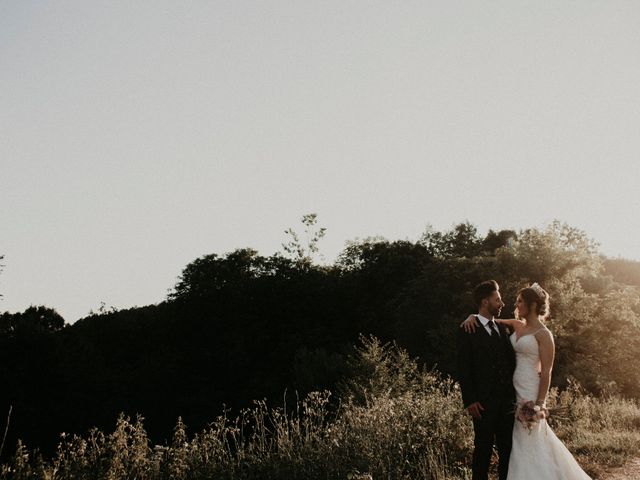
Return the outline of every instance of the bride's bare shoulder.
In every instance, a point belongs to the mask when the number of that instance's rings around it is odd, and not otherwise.
[[[554,337],[551,331],[545,326],[545,327],[540,328],[539,330],[534,333],[534,335],[540,342],[540,340],[544,341],[548,341],[552,343],[554,342]]]

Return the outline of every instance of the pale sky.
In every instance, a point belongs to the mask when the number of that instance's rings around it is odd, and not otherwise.
[[[331,262],[347,240],[381,234],[390,239],[418,239],[428,223],[441,230],[468,219],[484,234],[489,229],[542,227],[555,218],[587,231],[606,255],[640,259],[640,1],[329,1],[45,1],[0,1],[0,253],[6,255],[0,279],[0,311],[22,311],[31,304],[53,306],[71,323],[104,303],[119,309],[162,301],[185,265],[201,255],[251,246],[267,256],[281,249],[286,227],[297,226],[303,213],[316,212],[328,232],[320,247]]]

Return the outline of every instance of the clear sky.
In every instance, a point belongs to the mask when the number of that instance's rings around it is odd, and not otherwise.
[[[638,1],[352,1],[348,0],[290,1],[58,1],[0,0],[0,253],[6,255],[0,281],[0,310],[20,311],[32,304],[54,307],[71,323],[104,303],[119,308],[161,302],[185,265],[201,255],[250,246],[267,255],[281,249],[285,228],[297,225],[303,213],[316,212],[328,232],[320,247],[330,262],[349,239],[380,234],[390,239],[418,239],[428,223],[441,230],[468,219],[481,230],[541,227],[556,218],[586,231],[607,255],[640,259],[640,6]]]

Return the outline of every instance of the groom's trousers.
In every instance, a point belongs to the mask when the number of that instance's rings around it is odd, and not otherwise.
[[[480,419],[473,419],[474,433],[474,448],[472,470],[473,468],[473,480],[487,480],[489,468],[494,442],[498,452],[498,471],[500,480],[506,480],[511,449],[514,420],[513,405],[511,398],[500,400],[492,400],[483,404],[484,410]]]

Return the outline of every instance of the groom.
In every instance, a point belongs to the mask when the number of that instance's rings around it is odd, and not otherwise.
[[[497,448],[499,457],[499,480],[506,480],[513,435],[515,393],[512,382],[512,378],[515,367],[515,354],[509,339],[507,330],[494,322],[494,317],[499,317],[503,304],[496,280],[488,280],[476,286],[472,293],[479,312],[477,316],[483,328],[477,328],[473,333],[466,333],[461,327],[458,333],[457,370],[464,406],[473,419],[474,434],[473,471],[473,480],[487,480],[490,461],[494,442]]]

